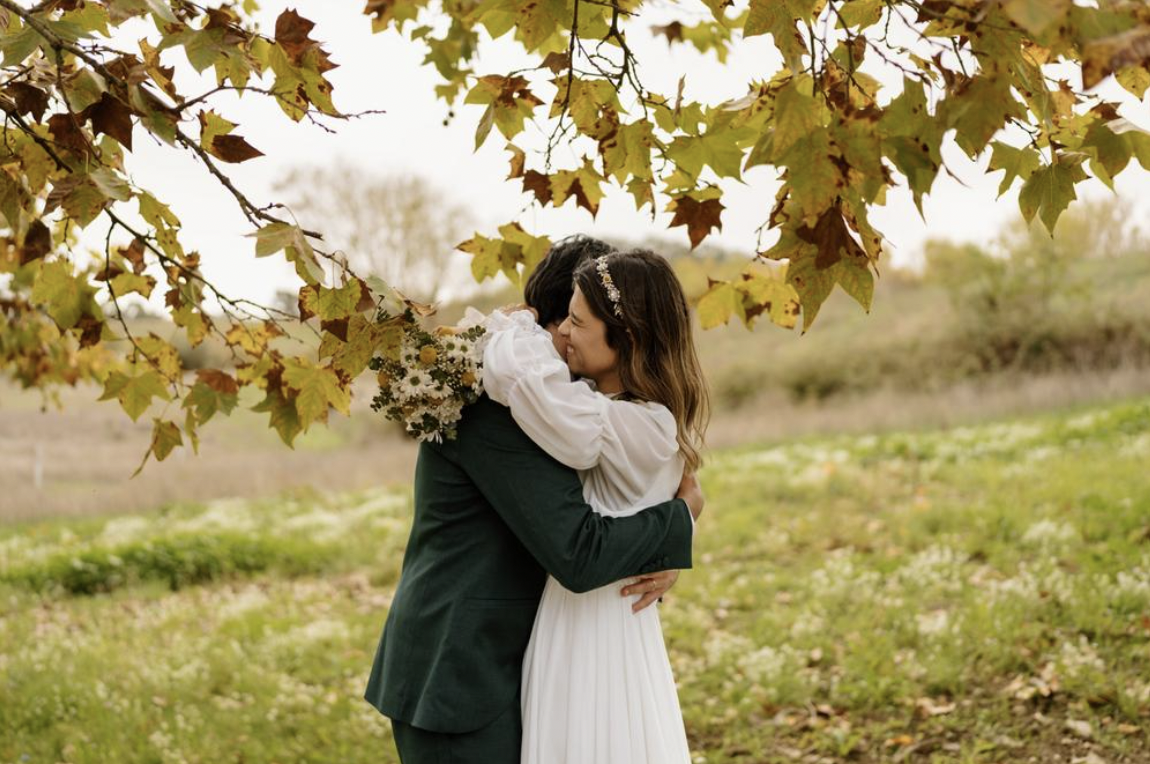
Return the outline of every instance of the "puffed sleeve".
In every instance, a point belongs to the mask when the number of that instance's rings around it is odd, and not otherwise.
[[[571,380],[569,369],[555,350],[550,334],[536,323],[528,311],[518,311],[508,315],[494,314],[487,321],[488,334],[483,357],[483,386],[491,399],[510,408],[513,418],[534,441],[555,459],[575,469],[586,470],[607,461],[615,469],[634,474],[649,474],[678,453],[674,418],[665,407],[655,404],[618,401],[596,392],[585,382]]]

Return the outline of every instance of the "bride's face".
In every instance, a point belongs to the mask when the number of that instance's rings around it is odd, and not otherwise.
[[[576,285],[572,299],[568,317],[559,327],[559,335],[566,340],[567,348],[566,359],[573,374],[594,380],[599,383],[616,373],[618,361],[618,354],[616,350],[608,346],[606,336],[606,324],[595,316],[580,289]]]

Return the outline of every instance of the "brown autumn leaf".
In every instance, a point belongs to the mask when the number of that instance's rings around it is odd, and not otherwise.
[[[225,372],[215,369],[201,369],[197,371],[197,380],[203,383],[217,392],[224,394],[237,394],[239,390],[238,384],[235,379]]]
[[[15,99],[16,106],[16,113],[21,114],[30,114],[38,122],[42,120],[49,103],[49,97],[47,93],[37,87],[21,82],[8,84],[3,90]]]
[[[1119,70],[1132,66],[1150,66],[1150,28],[1139,26],[1122,33],[1090,41],[1084,46],[1082,56],[1083,86],[1088,89],[1093,88],[1104,79]]]
[[[358,312],[362,312],[373,309],[376,303],[371,291],[366,282],[356,276],[355,280],[359,283],[360,289],[360,297],[354,309]]]
[[[104,322],[90,315],[84,315],[78,322],[75,328],[79,328],[81,332],[79,344],[80,348],[82,349],[96,345],[100,342]]]
[[[674,215],[669,227],[686,225],[693,250],[710,233],[711,229],[721,230],[721,213],[724,207],[718,199],[708,199],[701,202],[689,196],[684,196],[673,199]]]
[[[651,32],[655,35],[661,35],[665,36],[669,44],[674,42],[683,40],[683,24],[677,20],[666,25],[652,25]]]
[[[590,212],[593,217],[597,214],[599,203],[590,199],[580,179],[576,178],[571,182],[567,192],[568,196],[573,196],[576,200],[576,205],[582,207]]]
[[[552,194],[549,176],[534,170],[528,170],[523,176],[523,187],[524,191],[533,193],[538,202],[544,206],[550,203]]]
[[[66,113],[58,113],[51,116],[48,121],[49,130],[57,144],[82,155],[88,155],[91,151],[91,147],[88,139],[73,115]]]
[[[553,73],[558,74],[567,70],[570,66],[570,55],[566,52],[552,52],[547,55],[542,62],[542,66],[550,69]]]
[[[104,93],[99,101],[88,109],[87,113],[91,121],[93,132],[97,134],[101,133],[109,135],[130,152],[132,148],[132,127],[131,110],[124,104],[109,93]]]
[[[144,241],[137,237],[131,243],[128,247],[123,247],[119,249],[119,254],[131,263],[133,268],[133,272],[137,275],[142,274],[145,269],[144,255],[145,251],[145,246]]]
[[[106,266],[99,271],[92,277],[93,281],[106,282],[110,281],[119,275],[125,272],[123,268],[113,262],[112,264]]]
[[[813,229],[803,224],[796,232],[799,238],[818,247],[815,263],[816,268],[823,269],[831,267],[841,259],[843,255],[866,258],[866,254],[850,233],[842,215],[836,206],[824,211]]]
[[[240,136],[228,134],[215,136],[212,140],[210,153],[222,160],[231,163],[240,163],[264,155],[262,152],[248,144],[246,140]]]
[[[52,237],[49,228],[39,219],[35,219],[30,224],[24,240],[24,244],[20,256],[20,264],[23,265],[34,260],[40,259],[51,251],[53,247]]]
[[[510,167],[510,171],[507,177],[508,180],[524,177],[526,156],[525,152],[513,144],[508,143],[507,148],[513,153],[509,161]]]
[[[328,332],[343,342],[347,342],[348,338],[348,319],[345,317],[339,319],[321,320],[320,326],[322,331]]]
[[[274,39],[284,50],[294,63],[299,63],[303,56],[308,50],[318,47],[319,43],[308,36],[310,32],[315,26],[314,22],[300,16],[293,9],[287,9],[280,14],[276,21]]]

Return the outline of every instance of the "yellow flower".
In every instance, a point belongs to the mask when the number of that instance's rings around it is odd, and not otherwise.
[[[461,377],[461,381],[463,385],[468,386],[473,386],[477,380],[476,376],[473,372],[469,371],[465,371]]]
[[[378,382],[381,387],[386,387],[390,385],[392,381],[391,377],[385,370],[381,370],[378,374],[377,378]]]
[[[436,362],[438,354],[436,348],[431,345],[426,345],[421,348],[419,358],[422,363],[430,366]]]
[[[444,325],[438,327],[434,330],[435,336],[455,336],[458,332],[456,327]]]

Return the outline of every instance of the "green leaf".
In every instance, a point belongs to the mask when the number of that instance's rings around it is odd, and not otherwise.
[[[530,92],[527,79],[517,76],[505,77],[490,75],[481,77],[465,98],[465,104],[489,104],[490,118],[485,115],[484,120],[490,119],[508,141],[524,129],[525,120],[533,116],[535,107],[543,103]],[[476,149],[487,136],[482,130],[476,134]]]
[[[92,171],[88,176],[105,198],[120,201],[126,201],[132,198],[132,191],[127,181],[110,168],[101,167]]]
[[[600,143],[600,151],[603,161],[605,175],[612,177],[620,184],[626,184],[628,177],[650,180],[652,176],[651,159],[651,151],[656,142],[653,132],[653,125],[646,119],[630,124],[620,125],[617,131]]]
[[[138,293],[147,298],[156,286],[156,280],[147,274],[122,273],[116,276],[109,282],[112,292],[118,297],[134,292]]]
[[[181,222],[166,204],[158,201],[154,196],[147,192],[141,192],[138,196],[139,213],[151,225],[156,228],[175,227],[180,227]]]
[[[804,220],[813,222],[832,205],[845,184],[839,169],[834,160],[835,152],[825,127],[808,133],[795,143],[779,161],[788,167],[787,182],[794,200],[800,209]]]
[[[159,398],[166,401],[171,399],[162,379],[156,371],[146,371],[138,375],[131,376],[118,372],[111,372],[105,382],[105,390],[100,400],[118,399],[125,411],[134,422],[147,410],[154,398]]]
[[[745,322],[749,329],[757,316],[765,312],[772,323],[782,328],[793,329],[797,323],[797,318],[801,310],[798,294],[791,285],[787,284],[784,278],[759,273],[745,272],[737,285],[744,297]]]
[[[63,259],[43,263],[35,280],[32,291],[31,298],[34,304],[45,305],[48,313],[62,331],[74,327],[84,315],[100,316],[99,308],[94,299],[96,290],[88,284],[85,279],[73,275],[70,263]]]
[[[843,257],[833,268],[833,276],[838,284],[869,313],[871,309],[874,293],[874,276],[866,259],[858,257]]]
[[[1122,134],[1130,144],[1134,155],[1136,157],[1143,169],[1150,171],[1150,134],[1136,130],[1130,130]]]
[[[1150,70],[1145,66],[1127,66],[1116,73],[1116,80],[1121,86],[1141,101],[1145,94],[1150,87]]]
[[[1010,18],[1029,33],[1032,37],[1040,35],[1050,27],[1062,21],[1066,16],[1072,5],[1071,0],[1004,0],[1003,9]]]
[[[169,23],[179,23],[179,19],[174,14],[169,4],[164,0],[145,0],[148,7],[151,12],[160,19]]]
[[[500,252],[503,244],[500,240],[488,238],[477,234],[472,238],[458,245],[459,250],[472,255],[471,268],[474,279],[479,283],[500,273]]]
[[[377,326],[360,314],[355,314],[348,319],[347,341],[339,344],[332,356],[332,365],[339,373],[352,380],[364,371],[378,347],[394,338],[396,334],[402,332],[401,327],[391,327]]]
[[[850,28],[864,29],[877,23],[881,20],[883,11],[886,6],[884,0],[848,0],[838,9],[841,25]]]
[[[183,445],[183,441],[180,429],[175,423],[155,417],[152,444],[152,452],[158,461],[163,461],[173,451],[175,447]]]
[[[1019,149],[997,141],[993,143],[993,150],[989,166],[989,172],[1005,171],[1004,177],[999,187],[998,196],[1001,197],[1011,186],[1016,178],[1028,179],[1041,163],[1041,158],[1038,152],[1028,146]]]
[[[744,37],[751,37],[763,34],[771,34],[787,65],[792,72],[800,72],[803,68],[803,58],[808,52],[806,44],[797,27],[795,17],[781,0],[751,0],[749,11],[744,26]]]
[[[773,146],[776,156],[781,156],[789,148],[803,138],[822,126],[822,115],[818,102],[812,97],[813,83],[809,75],[804,73],[792,79],[778,91],[775,104],[775,129]]]
[[[283,250],[286,261],[295,265],[296,273],[305,283],[315,285],[321,284],[325,276],[314,251],[300,227],[288,223],[276,222],[264,226],[254,233],[244,235],[256,238],[256,257],[266,257]]]
[[[107,88],[103,77],[97,73],[87,68],[81,68],[77,73],[65,81],[65,95],[72,111],[81,112],[100,100]]]
[[[707,132],[699,136],[677,136],[665,153],[679,168],[693,177],[698,177],[703,167],[708,165],[719,177],[740,178],[743,153],[739,145],[741,141],[753,136],[753,131],[747,128],[718,128]]]
[[[205,424],[218,412],[228,415],[233,411],[238,401],[238,386],[233,378],[223,372],[216,370],[199,370],[197,374],[198,379],[185,396],[181,405],[185,409],[193,411],[198,424]]]
[[[743,295],[736,289],[734,284],[724,281],[712,281],[706,294],[699,300],[696,309],[702,329],[710,329],[728,323],[732,316],[737,316],[742,320],[746,320],[743,305]]]
[[[1062,155],[1057,163],[1036,170],[1023,186],[1020,193],[1019,202],[1022,214],[1028,223],[1038,214],[1052,236],[1058,219],[1076,197],[1074,184],[1088,177],[1081,167],[1081,158],[1072,158]]]
[[[350,412],[350,393],[343,386],[333,369],[326,367],[317,367],[302,359],[288,358],[284,363],[283,380],[296,391],[295,405],[300,424],[305,432],[314,421],[326,421],[329,405],[347,416]]]
[[[337,320],[346,318],[357,312],[357,307],[364,295],[364,289],[362,283],[357,279],[351,279],[340,288],[329,288],[321,285],[306,287],[301,293],[306,309],[317,316],[322,320]]]
[[[1087,133],[1082,148],[1092,154],[1091,168],[1095,175],[1113,190],[1113,180],[1129,163],[1133,155],[1133,148],[1129,140],[1123,136],[1115,133],[1104,125],[1094,124]]]
[[[1022,119],[1026,115],[1023,107],[1011,94],[1011,81],[1005,77],[976,76],[953,90],[940,107],[939,113],[947,125],[955,129],[955,141],[972,158],[976,158],[1010,119]]]
[[[828,269],[819,269],[816,265],[816,258],[814,252],[809,250],[796,257],[791,259],[787,267],[786,276],[786,283],[792,286],[798,295],[802,307],[804,335],[811,328],[823,304],[833,289],[835,281],[834,274]]]
[[[276,430],[285,444],[292,448],[294,440],[303,430],[294,401],[286,399],[278,389],[269,388],[266,393],[265,398],[253,407],[252,411],[259,413],[269,413],[269,426]]]

